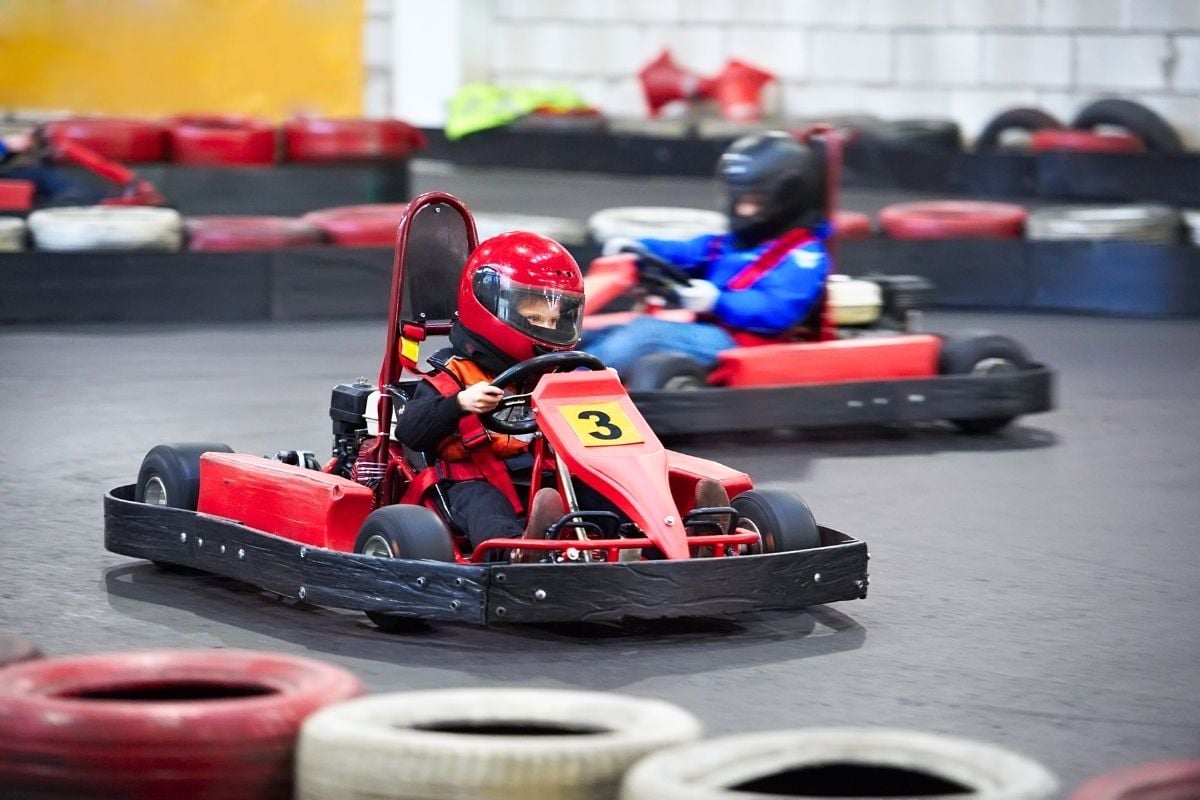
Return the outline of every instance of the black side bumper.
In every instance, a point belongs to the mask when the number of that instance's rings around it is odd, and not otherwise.
[[[142,504],[133,500],[133,486],[120,486],[105,495],[105,548],[120,554],[199,569],[322,606],[398,614],[422,619],[476,624],[619,621],[625,618],[660,618],[727,615],[757,610],[789,609],[865,597],[868,584],[866,544],[834,530],[821,528],[823,547],[796,552],[683,561],[652,561],[606,564],[518,565],[467,565],[366,557],[303,545],[223,519],[189,511]]]
[[[941,376],[930,378],[771,387],[715,388],[690,391],[631,391],[631,398],[659,436],[732,431],[748,431],[787,427],[814,428],[924,421],[1005,418],[1052,409],[1052,372],[1043,365],[1034,365],[1028,369],[1009,374]]]

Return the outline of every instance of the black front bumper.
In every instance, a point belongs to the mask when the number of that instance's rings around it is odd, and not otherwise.
[[[732,431],[749,431],[788,427],[813,428],[943,420],[1008,418],[1052,409],[1052,372],[1044,365],[1034,365],[1019,372],[987,375],[949,375],[926,378],[769,387],[719,387],[688,391],[633,391],[630,396],[655,432],[661,436]]]
[[[787,553],[680,561],[539,565],[468,565],[367,557],[303,545],[220,518],[133,501],[134,486],[120,486],[105,495],[105,548],[119,554],[201,569],[321,606],[397,614],[421,619],[473,623],[613,622],[628,618],[659,618],[726,615],[758,610],[789,609],[865,597],[868,583],[866,544],[834,530],[821,528],[823,547]]]

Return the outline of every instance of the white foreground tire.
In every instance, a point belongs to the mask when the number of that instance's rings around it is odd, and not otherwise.
[[[296,754],[297,800],[334,800],[400,798],[449,798],[501,800],[535,797],[541,800],[615,798],[623,775],[631,764],[652,751],[699,738],[702,726],[691,714],[665,702],[606,693],[520,688],[496,688],[393,693],[338,704],[305,720]]]
[[[499,234],[517,230],[531,232],[548,237],[564,245],[578,245],[585,244],[587,240],[587,231],[583,223],[573,219],[549,216],[482,212],[473,214],[477,229],[480,242]]]
[[[705,209],[643,206],[607,208],[594,213],[588,220],[588,229],[595,241],[602,244],[611,238],[618,237],[635,239],[648,238],[675,240],[685,240],[704,234],[719,234],[728,231],[728,222],[724,214]]]
[[[180,250],[183,227],[181,215],[173,209],[135,206],[91,206],[87,207],[63,207],[38,210],[29,216],[28,224],[36,249],[53,251],[126,250]]]
[[[0,217],[0,252],[17,252],[25,249],[25,240],[26,224],[22,219],[13,217]]]
[[[980,800],[1046,800],[1056,795],[1058,781],[1039,763],[998,747],[961,738],[897,729],[873,728],[810,728],[730,736],[665,749],[640,761],[626,775],[620,800],[726,800],[774,797],[839,797],[852,798],[952,796]]]

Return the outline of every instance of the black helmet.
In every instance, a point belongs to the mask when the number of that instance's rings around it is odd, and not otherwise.
[[[823,162],[817,152],[780,130],[743,136],[728,147],[718,161],[717,178],[722,193],[721,206],[729,218],[731,230],[741,246],[751,246],[774,237],[792,227],[813,225],[823,217],[825,203]],[[736,211],[739,202],[746,199],[758,199],[759,207],[755,213],[739,215]]]

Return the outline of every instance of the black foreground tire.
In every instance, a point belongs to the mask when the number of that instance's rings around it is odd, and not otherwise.
[[[307,718],[296,749],[296,800],[332,800],[336,798],[484,798],[491,800],[597,800],[616,797],[622,776],[635,761],[662,748],[699,739],[702,724],[689,712],[660,700],[603,692],[501,687],[374,694],[364,702],[348,701]]]
[[[696,360],[682,353],[670,352],[660,352],[645,356],[634,362],[625,380],[625,386],[630,391],[681,390],[692,390],[707,387],[707,370]]]
[[[1064,127],[1063,123],[1052,115],[1038,108],[1018,107],[1001,112],[987,123],[975,141],[975,149],[979,151],[1000,149],[1001,145],[1001,138],[1004,133],[1011,130],[1018,130],[1030,132],[1047,129],[1060,129]]]
[[[449,562],[455,561],[450,532],[444,522],[432,511],[422,506],[408,505],[393,505],[377,509],[370,514],[364,522],[356,541],[354,553],[376,557]],[[423,625],[422,620],[397,614],[367,611],[366,616],[380,629],[387,632],[399,632],[410,631]]]
[[[740,516],[739,525],[743,525],[748,521],[757,529],[761,537],[761,545],[749,548],[750,553],[767,553],[803,550],[822,546],[820,533],[812,511],[804,500],[790,491],[777,489],[748,490],[734,498],[731,504]]]
[[[1058,796],[1056,779],[1044,766],[1020,754],[989,744],[962,738],[901,729],[817,727],[726,736],[664,749],[644,758],[625,774],[620,800],[748,800],[752,798],[879,798],[883,797],[962,798],[966,800],[1048,800]]]
[[[145,457],[139,470],[135,491],[135,501],[194,511],[197,507],[199,488],[199,474],[200,456],[206,452],[233,453],[232,448],[222,443],[176,443],[159,445],[151,449]]]
[[[1072,121],[1072,128],[1089,129],[1104,125],[1120,126],[1141,139],[1149,150],[1166,153],[1180,153],[1184,151],[1184,145],[1178,133],[1165,119],[1149,108],[1133,101],[1116,98],[1105,98],[1083,106]]]
[[[1010,338],[995,334],[976,334],[945,337],[939,356],[939,373],[947,375],[984,375],[1018,371],[1027,367],[1031,361],[1022,346]],[[986,434],[993,433],[1007,426],[1015,417],[1000,417],[950,420],[963,432],[971,434]]]

